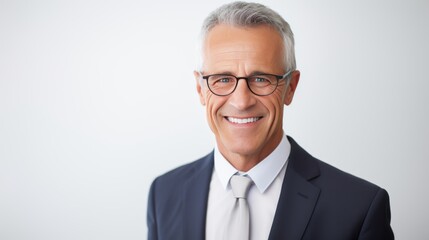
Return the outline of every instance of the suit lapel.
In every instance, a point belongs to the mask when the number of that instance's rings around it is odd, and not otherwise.
[[[315,207],[321,190],[308,181],[319,176],[319,168],[313,157],[303,150],[292,138],[288,137],[291,144],[291,151],[288,165],[283,182],[280,196],[270,233],[269,240],[287,239],[292,240],[301,239]],[[183,187],[184,191],[182,196],[183,212],[183,239],[188,240],[200,240],[205,239],[205,234],[206,214],[210,181],[213,169],[213,152],[203,160],[201,165],[195,167],[189,180]]]
[[[321,190],[308,181],[318,176],[319,176],[319,169],[317,164],[312,157],[301,148],[292,138],[288,137],[291,144],[291,153],[290,153],[288,166],[285,175],[279,200],[269,238],[271,240],[283,239],[294,240],[301,239],[308,223],[311,217],[319,196],[320,191]]]
[[[184,208],[183,209],[183,232],[184,234],[183,239],[188,240],[200,240],[205,239],[205,233],[206,213],[210,181],[213,169],[213,153],[211,153],[203,160],[202,164],[194,169],[193,175],[185,185],[183,189],[185,189],[182,199]]]

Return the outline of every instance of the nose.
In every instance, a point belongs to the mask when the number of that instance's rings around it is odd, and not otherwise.
[[[256,104],[257,100],[256,101],[256,96],[251,92],[247,85],[247,81],[243,79],[239,79],[235,91],[230,95],[228,100],[229,104],[230,104],[238,110],[244,110],[248,109]]]

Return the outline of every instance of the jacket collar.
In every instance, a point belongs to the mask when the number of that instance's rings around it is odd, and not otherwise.
[[[288,139],[291,144],[291,152],[289,156],[289,161],[283,182],[280,196],[270,233],[269,240],[286,239],[301,239],[308,223],[311,217],[319,196],[320,189],[308,182],[320,175],[319,167],[315,159],[297,144],[289,135]],[[183,185],[184,193],[182,196],[183,210],[183,239],[190,240],[198,240],[205,239],[205,232],[206,216],[208,197],[210,181],[213,169],[214,154],[212,152],[206,156],[192,169],[191,176],[187,182]]]
[[[183,239],[190,240],[198,240],[205,239],[205,228],[207,207],[209,187],[213,169],[213,152],[212,152],[206,156],[191,170],[190,175],[192,175],[183,186],[184,192],[182,196],[182,202],[184,206],[182,215],[183,217]]]
[[[316,160],[296,143],[290,136],[288,138],[291,144],[291,153],[289,157],[289,164],[286,171],[278,204],[270,233],[269,240],[282,239],[301,239],[311,217],[319,196],[320,191],[321,190],[308,181],[315,178],[321,174]]]

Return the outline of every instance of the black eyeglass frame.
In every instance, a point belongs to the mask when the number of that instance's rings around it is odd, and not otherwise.
[[[206,80],[206,83],[208,88],[214,95],[221,96],[227,96],[231,94],[235,91],[237,86],[240,79],[244,79],[246,82],[248,89],[254,94],[258,96],[267,96],[272,94],[277,88],[279,84],[279,81],[282,80],[286,79],[293,71],[294,70],[289,71],[283,75],[267,74],[257,74],[246,77],[237,77],[233,75],[229,74],[214,74],[202,76],[202,79]],[[249,79],[255,76],[273,76],[277,79],[275,88],[269,93],[267,94],[258,94],[254,92],[251,88],[249,84]],[[210,76],[228,76],[233,77],[237,80],[234,87],[230,93],[226,94],[218,94],[213,91],[210,87],[208,80]]]

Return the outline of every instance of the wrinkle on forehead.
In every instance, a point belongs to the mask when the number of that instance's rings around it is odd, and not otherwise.
[[[264,25],[250,28],[241,28],[224,25],[218,25],[211,30],[206,38],[204,50],[204,68],[209,68],[208,70],[225,71],[226,70],[239,72],[248,71],[273,71],[273,67],[277,74],[282,73],[284,69],[283,46],[283,40],[280,35],[272,28]]]

